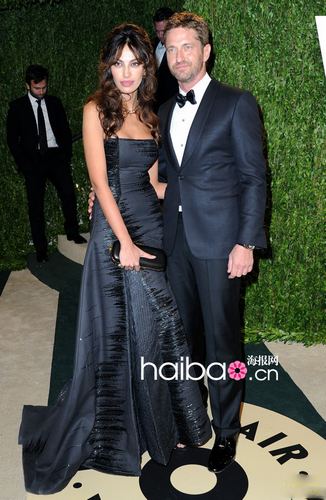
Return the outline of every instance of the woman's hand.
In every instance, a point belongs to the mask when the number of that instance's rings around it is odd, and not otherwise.
[[[93,188],[91,188],[91,190],[89,194],[88,203],[88,208],[89,220],[93,219],[92,218],[93,204],[94,206],[95,196],[96,198]]]
[[[120,263],[120,267],[124,268],[127,270],[133,270],[140,271],[140,258],[143,257],[150,259],[155,259],[156,256],[147,253],[143,251],[133,243],[131,242],[129,243],[121,243],[120,256],[119,254]]]
[[[167,183],[163,182],[159,182],[158,177],[158,161],[156,161],[149,171],[150,181],[155,191],[158,198],[159,199],[163,200],[165,196],[166,186],[167,188]]]

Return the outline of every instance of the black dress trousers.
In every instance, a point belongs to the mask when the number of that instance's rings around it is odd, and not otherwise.
[[[47,179],[54,185],[60,200],[65,221],[64,224],[66,234],[72,236],[78,234],[78,225],[77,216],[76,199],[70,167],[65,158],[60,148],[48,148],[44,154],[36,153],[34,159],[32,168],[23,171],[24,174],[27,194],[29,217],[31,228],[32,238],[37,252],[43,252],[47,250],[47,241],[45,229],[44,204],[45,191]]]
[[[193,361],[201,363],[207,367],[212,363],[218,363],[222,365],[212,365],[208,379],[209,394],[213,418],[213,426],[217,436],[222,437],[233,435],[240,430],[239,409],[242,397],[243,383],[228,377],[227,369],[230,363],[241,359],[240,322],[239,304],[240,292],[240,278],[229,279],[227,272],[227,259],[198,259],[192,255],[185,237],[181,213],[178,219],[178,225],[176,239],[172,254],[168,258],[168,276],[184,326]],[[204,336],[200,326],[203,318]]]

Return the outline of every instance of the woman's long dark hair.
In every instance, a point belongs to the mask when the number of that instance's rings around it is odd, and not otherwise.
[[[99,67],[99,89],[87,101],[93,100],[96,103],[104,132],[107,137],[114,136],[122,126],[125,118],[122,97],[114,82],[112,75],[111,67],[119,58],[124,47],[127,45],[134,54],[139,63],[144,65],[144,76],[138,89],[137,98],[137,107],[136,112],[141,122],[148,126],[154,138],[157,142],[159,138],[158,123],[158,119],[152,110],[153,103],[156,86],[156,79],[155,75],[156,69],[152,46],[149,37],[144,29],[136,25],[124,23],[114,28],[109,34],[101,52]]]

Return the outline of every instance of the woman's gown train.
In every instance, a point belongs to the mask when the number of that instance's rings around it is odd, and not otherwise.
[[[26,490],[38,494],[54,493],[62,490],[80,468],[91,468],[112,474],[141,475],[141,455],[146,449],[155,461],[166,465],[177,442],[200,446],[211,437],[211,428],[196,381],[175,380],[175,370],[171,363],[163,374],[169,381],[154,373],[164,362],[177,363],[189,355],[179,314],[164,273],[149,270],[127,271],[118,268],[111,260],[108,250],[115,237],[104,216],[99,204],[95,201],[91,234],[84,265],[80,298],[73,377],[60,393],[55,405],[50,407],[24,406],[19,442],[23,445],[23,461]],[[162,249],[162,222],[159,202],[149,180],[148,170],[157,158],[157,146],[154,140],[120,139],[105,140],[109,184],[133,241]]]

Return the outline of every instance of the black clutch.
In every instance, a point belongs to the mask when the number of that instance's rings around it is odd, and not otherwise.
[[[156,271],[164,271],[166,267],[166,256],[163,250],[155,248],[150,246],[140,245],[135,243],[141,250],[152,255],[155,255],[156,259],[150,259],[142,257],[140,259],[140,267],[143,269],[148,269]],[[112,261],[118,265],[120,264],[120,244],[119,240],[115,240],[110,248],[110,250]]]

